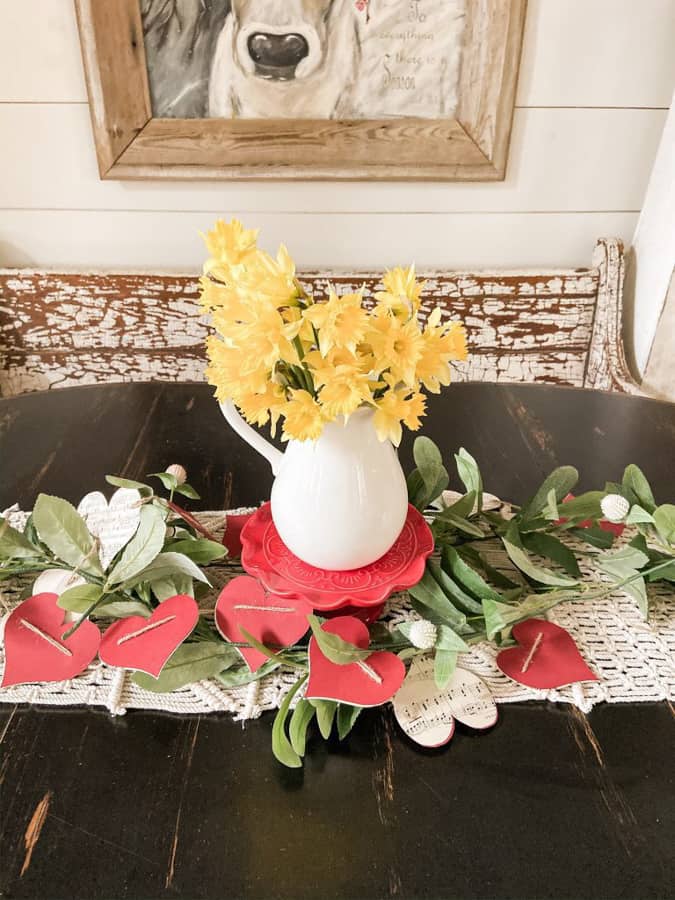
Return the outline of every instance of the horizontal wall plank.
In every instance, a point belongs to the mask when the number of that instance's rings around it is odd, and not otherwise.
[[[284,241],[301,268],[354,268],[369,269],[415,261],[419,268],[465,269],[509,267],[576,267],[589,265],[594,243],[599,236],[619,237],[628,243],[636,225],[637,213],[390,214],[257,214],[256,223],[262,230],[262,245],[271,248]],[[210,225],[211,215],[198,212],[18,211],[0,209],[0,266],[53,266],[79,268],[156,269],[170,271],[199,271],[205,255],[199,233]]]
[[[517,104],[527,106],[669,107],[675,81],[675,2],[671,0],[529,0],[524,39]]]
[[[198,210],[227,215],[234,208],[252,213],[285,211],[332,212],[553,211],[639,210],[666,115],[662,110],[518,109],[515,114],[511,155],[504,183],[410,183],[345,185],[338,182],[253,184],[241,182],[133,182],[101,181],[98,175],[88,112],[85,105],[0,105],[0,134],[13,134],[12,141],[0,142],[0,171],[13,173],[5,181],[1,204],[9,208]]]
[[[672,50],[675,21],[675,2],[668,0],[529,0],[517,104],[543,106],[623,106],[668,107],[675,79],[675,55]],[[83,101],[86,97],[72,0],[0,0],[0,101]]]
[[[73,0],[0,0],[0,101],[19,102],[57,102],[86,101],[87,97]]]

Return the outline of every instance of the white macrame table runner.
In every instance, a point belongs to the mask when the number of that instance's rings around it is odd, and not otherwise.
[[[534,690],[511,681],[495,666],[496,648],[488,643],[476,645],[462,657],[462,666],[475,672],[486,682],[498,703],[537,700],[571,703],[586,713],[597,703],[675,700],[675,594],[664,585],[652,585],[648,588],[650,596],[650,621],[645,623],[633,599],[619,590],[601,600],[567,602],[549,611],[548,618],[568,631],[599,680],[553,690]],[[215,679],[204,680],[165,694],[148,692],[135,685],[127,671],[95,662],[83,674],[69,681],[16,686],[0,689],[0,703],[24,703],[63,706],[80,705],[105,707],[116,716],[131,708],[159,710],[182,714],[200,714],[223,711],[231,713],[240,721],[257,718],[266,710],[276,709],[297,675],[282,669],[254,683],[228,690]],[[226,582],[244,571],[235,563],[209,566],[207,573],[215,589],[200,603],[203,616],[212,617],[216,596]],[[33,582],[27,580],[4,583],[0,595],[0,613],[8,612],[25,596]],[[383,619],[391,626],[415,616],[404,593],[390,598]],[[223,535],[225,513],[202,512],[197,517],[215,536]],[[595,569],[580,563],[585,579],[599,580]],[[17,511],[12,517],[14,527],[23,527],[26,515]],[[499,565],[500,550],[495,546],[493,564]],[[4,667],[4,648],[0,647],[0,669]]]

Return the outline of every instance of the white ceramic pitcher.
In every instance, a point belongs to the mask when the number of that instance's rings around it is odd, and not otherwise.
[[[370,564],[385,554],[397,539],[406,520],[408,502],[406,482],[395,449],[389,441],[379,442],[373,423],[373,410],[366,408],[358,409],[345,424],[343,417],[326,425],[317,441],[290,441],[283,454],[245,422],[230,400],[220,405],[225,418],[235,431],[270,463],[275,479],[271,495],[272,517],[281,539],[297,557],[314,567],[331,570],[349,570]]]

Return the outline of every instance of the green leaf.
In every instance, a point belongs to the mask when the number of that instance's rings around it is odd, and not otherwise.
[[[661,537],[669,544],[675,544],[675,505],[671,504],[663,504],[655,509],[653,513],[654,523]]]
[[[581,573],[574,553],[554,535],[538,532],[534,532],[523,536],[522,541],[526,549],[535,554],[549,558],[560,566],[571,576],[577,579],[581,578]]]
[[[98,605],[92,613],[93,616],[99,618],[125,618],[136,615],[149,617],[152,611],[147,605],[138,600],[113,600]],[[113,598],[119,595],[112,594]]]
[[[114,486],[138,490],[142,496],[151,496],[153,492],[151,487],[140,482],[133,480],[115,476],[107,475],[105,478],[106,482]]]
[[[578,592],[570,591],[552,591],[540,594],[531,594],[515,606],[496,602],[489,599],[483,600],[483,608],[485,619],[486,633],[488,640],[492,640],[497,634],[511,627],[520,621],[540,615],[562,602],[578,599]]]
[[[571,466],[562,466],[554,470],[545,480],[532,498],[521,510],[522,519],[530,519],[535,517],[550,505],[549,493],[553,491],[556,502],[560,503],[572,490],[578,481],[579,475],[577,470]]]
[[[314,615],[307,616],[315,640],[320,650],[327,659],[336,664],[343,665],[366,659],[371,655],[372,650],[360,648],[346,641],[337,635],[323,631],[320,620]]]
[[[166,551],[181,553],[199,565],[207,565],[216,560],[223,558],[227,553],[226,548],[220,543],[203,538],[172,541],[166,544]]]
[[[416,497],[418,503],[422,509],[442,494],[449,483],[449,476],[443,464],[441,453],[433,441],[424,435],[416,438],[413,447],[413,453],[416,465],[424,487],[424,493]]]
[[[406,481],[409,503],[423,513],[426,505],[426,489],[421,475],[417,469],[413,469],[408,475]]]
[[[467,614],[471,614],[480,613],[480,604],[472,597],[466,593],[452,577],[452,576],[434,561],[428,560],[426,565],[428,570],[445,595],[456,608],[461,612]]]
[[[622,480],[622,486],[626,492],[631,492],[635,497],[640,505],[648,512],[653,513],[656,507],[654,496],[648,481],[637,465],[631,464],[625,468]]]
[[[42,556],[40,548],[33,545],[25,534],[13,528],[6,519],[0,518],[0,559],[36,558]]]
[[[121,555],[108,576],[108,584],[115,585],[129,582],[148,567],[161,551],[164,543],[166,528],[163,516],[159,509],[151,505],[146,505],[141,508],[139,525],[135,534],[124,548]]]
[[[613,532],[597,527],[586,527],[582,528],[570,528],[567,533],[582,541],[583,541],[596,548],[601,549],[607,549],[613,546],[615,536]]]
[[[459,531],[473,537],[483,538],[484,534],[482,530],[479,526],[472,523],[466,519],[456,515],[452,512],[450,508],[447,508],[435,515],[434,523],[442,522]]]
[[[159,602],[163,602],[171,597],[178,595],[182,595],[195,596],[193,580],[187,576],[181,574],[177,574],[166,578],[153,580],[150,585],[153,594]]]
[[[175,493],[191,499],[195,499],[197,500],[201,499],[200,495],[190,484],[184,483],[186,484],[178,485],[175,489]]]
[[[79,613],[83,613],[95,602],[101,597],[103,592],[100,586],[92,584],[86,584],[73,587],[63,592],[59,597],[56,604],[62,609],[72,612]]]
[[[350,733],[355,723],[363,708],[359,706],[353,706],[343,703],[339,703],[337,713],[337,726],[339,739],[342,740]]]
[[[654,519],[652,515],[639,505],[635,504],[631,508],[625,520],[626,525],[635,524],[639,524],[643,523],[654,524]]]
[[[441,624],[438,628],[438,635],[435,646],[436,650],[459,652],[468,652],[469,647],[459,635],[449,627]]]
[[[478,513],[482,512],[483,483],[479,468],[475,460],[464,448],[460,448],[459,452],[455,456],[456,467],[459,476],[467,492],[473,492],[475,495],[475,501]]]
[[[601,502],[605,495],[604,491],[589,491],[575,497],[572,499],[560,505],[560,510],[561,516],[567,520],[583,520],[587,519],[596,520],[601,519],[603,515],[601,507]]]
[[[598,566],[609,573],[614,573],[622,577],[628,577],[622,573],[626,573],[643,568],[649,561],[649,555],[641,550],[640,548],[631,543],[615,551],[598,556],[596,560]]]
[[[518,586],[517,584],[497,569],[490,565],[481,553],[476,548],[469,544],[464,544],[456,548],[458,553],[463,560],[482,570],[486,575],[492,584],[499,588],[510,589]]]
[[[183,644],[178,647],[171,656],[157,679],[143,672],[135,672],[131,679],[142,689],[157,693],[168,693],[191,683],[215,676],[233,664],[239,657],[235,649],[223,643],[199,641],[195,643]]]
[[[437,649],[434,658],[434,677],[436,686],[440,690],[445,689],[449,683],[453,675],[456,668],[458,652],[450,650]]]
[[[266,656],[270,659],[275,660],[280,650],[278,649],[273,650],[267,647],[266,645],[259,641],[244,628],[239,625],[239,629],[245,642]]]
[[[181,574],[208,585],[209,581],[202,571],[185,555],[169,551],[158,554],[153,561],[137,574],[125,581],[123,588],[129,588],[142,582],[154,583],[154,581],[169,578]]]
[[[249,669],[245,664],[236,668],[232,668],[220,673],[216,676],[219,682],[226,688],[232,688],[241,686],[261,679],[281,667],[281,662],[277,660],[269,660],[253,673]]]
[[[487,597],[497,600],[501,600],[501,595],[497,592],[469,565],[465,562],[454,547],[446,546],[442,553],[442,564],[443,570],[454,578],[474,597],[480,600]],[[472,604],[471,612],[480,612],[480,604]]]
[[[476,491],[470,491],[451,504],[443,508],[459,518],[467,519],[473,512],[476,505]]]
[[[289,726],[289,737],[292,748],[299,757],[303,757],[305,753],[306,743],[306,736],[309,725],[314,717],[315,713],[315,708],[307,699],[301,699],[296,706],[292,714]]]
[[[99,577],[104,574],[95,546],[94,540],[83,519],[71,504],[62,499],[41,493],[36,500],[32,516],[33,522],[41,540],[56,557],[81,572]]]
[[[502,537],[502,541],[509,557],[517,568],[530,578],[544,585],[563,587],[570,587],[576,584],[577,582],[543,567],[536,565],[522,548],[520,537],[515,519],[508,528],[506,535]]]
[[[320,699],[312,699],[310,702],[316,712],[317,723],[322,736],[326,741],[330,736],[338,705],[336,701]]]
[[[303,765],[300,757],[293,748],[286,734],[285,726],[291,702],[293,698],[307,678],[306,674],[296,682],[286,694],[273,723],[272,736],[272,750],[278,761],[289,768],[298,768]]]
[[[428,570],[425,570],[423,577],[419,583],[409,588],[408,592],[413,608],[423,617],[436,624],[447,624],[457,629],[461,628],[466,625],[466,615],[455,608]]]
[[[550,521],[556,521],[561,517],[558,509],[556,493],[552,487],[548,492],[545,505],[542,510],[542,514],[544,518]]]
[[[167,491],[175,491],[178,486],[178,482],[176,476],[168,472],[162,472],[158,473],[152,473],[147,477],[156,478],[161,481],[162,484]]]

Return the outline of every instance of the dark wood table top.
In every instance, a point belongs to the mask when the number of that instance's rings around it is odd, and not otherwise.
[[[224,714],[188,717],[135,711],[116,719],[97,709],[0,707],[1,764],[0,891],[4,897],[84,898],[349,897],[672,897],[673,874],[673,714],[668,704],[600,705],[588,717],[569,706],[531,703],[501,705],[499,725],[483,736],[459,727],[451,744],[440,751],[421,751],[401,736],[388,709],[365,712],[346,743],[314,741],[303,770],[285,770],[270,751],[271,714],[243,728]],[[107,472],[138,478],[178,461],[186,466],[207,510],[255,503],[268,497],[272,478],[264,462],[229,431],[206,386],[146,384],[75,388],[0,401],[0,510],[16,500],[27,509],[41,490],[77,501],[87,491],[101,488]],[[675,497],[675,406],[644,399],[542,386],[456,385],[432,401],[424,429],[447,454],[464,444],[480,462],[488,491],[521,502],[556,464],[577,465],[584,490],[618,478],[627,462],[639,463],[664,502]],[[410,466],[410,442],[402,448],[405,469]]]

